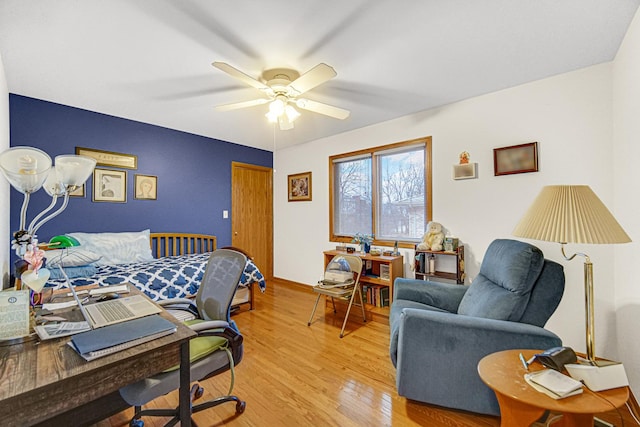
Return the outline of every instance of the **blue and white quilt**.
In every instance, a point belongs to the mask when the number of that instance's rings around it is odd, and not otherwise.
[[[103,266],[98,266],[96,274],[89,277],[81,277],[69,279],[72,286],[83,286],[97,284],[101,286],[112,285],[127,282],[133,284],[153,300],[162,300],[174,298],[184,298],[194,296],[197,292],[204,274],[210,253],[204,253],[161,258],[148,262],[142,262]],[[256,282],[263,293],[266,288],[266,282],[262,274],[252,261],[248,260],[239,285],[246,286]],[[49,280],[47,284],[49,288],[58,289],[65,286],[65,280]]]

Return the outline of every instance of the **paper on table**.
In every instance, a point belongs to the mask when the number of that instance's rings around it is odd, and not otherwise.
[[[0,292],[0,339],[11,339],[29,336],[29,290],[20,290],[18,291],[6,291]]]
[[[77,305],[75,300],[71,300],[71,301],[56,303],[47,303],[43,304],[42,309],[52,311],[61,309],[66,308],[72,307]]]

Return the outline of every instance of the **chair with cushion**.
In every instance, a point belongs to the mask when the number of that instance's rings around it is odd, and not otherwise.
[[[165,301],[163,305],[172,304],[176,307],[188,310],[198,315],[197,319],[184,322],[198,332],[198,336],[190,341],[191,373],[191,381],[201,381],[227,371],[231,370],[231,389],[233,388],[234,368],[241,360],[243,355],[243,339],[234,322],[230,319],[230,307],[247,260],[246,256],[234,250],[218,249],[211,254],[199,289],[194,302],[187,299],[177,299]],[[135,414],[130,423],[131,426],[143,426],[141,416],[170,416],[174,417],[166,426],[175,425],[178,421],[178,408],[170,409],[153,409],[141,410],[141,406],[156,398],[179,388],[179,368],[174,368],[120,389],[120,396],[130,405],[135,406]],[[229,394],[191,407],[193,413],[227,402],[236,402],[236,413],[243,413],[246,403],[232,394],[230,389]],[[198,384],[191,388],[192,401],[202,396],[203,390]]]
[[[485,355],[508,349],[545,349],[561,345],[560,338],[543,327],[560,302],[564,289],[564,274],[562,265],[545,259],[541,251],[534,246],[520,241],[501,239],[491,243],[485,255],[478,275],[470,286],[398,278],[394,283],[394,295],[390,315],[390,357],[396,369],[396,384],[399,395],[415,400],[446,407],[499,416],[499,407],[493,391],[483,383],[477,372],[477,364]]]

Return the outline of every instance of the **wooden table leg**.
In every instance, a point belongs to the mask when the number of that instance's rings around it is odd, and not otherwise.
[[[505,395],[495,392],[500,407],[501,417],[501,427],[517,427],[528,426],[539,419],[544,414],[545,410],[512,399]]]
[[[183,342],[180,347],[180,377],[179,400],[179,413],[180,425],[183,427],[191,427],[191,418],[190,385],[190,354],[189,341]]]

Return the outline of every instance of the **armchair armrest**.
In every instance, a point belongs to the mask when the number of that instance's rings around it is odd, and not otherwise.
[[[228,322],[220,320],[213,321],[204,321],[188,325],[191,329],[197,332],[214,329],[217,330],[225,328],[230,326]]]
[[[413,301],[441,309],[452,313],[456,313],[461,300],[468,288],[467,286],[445,283],[428,281],[413,279],[397,278],[394,282],[394,291],[393,300],[403,299]]]

